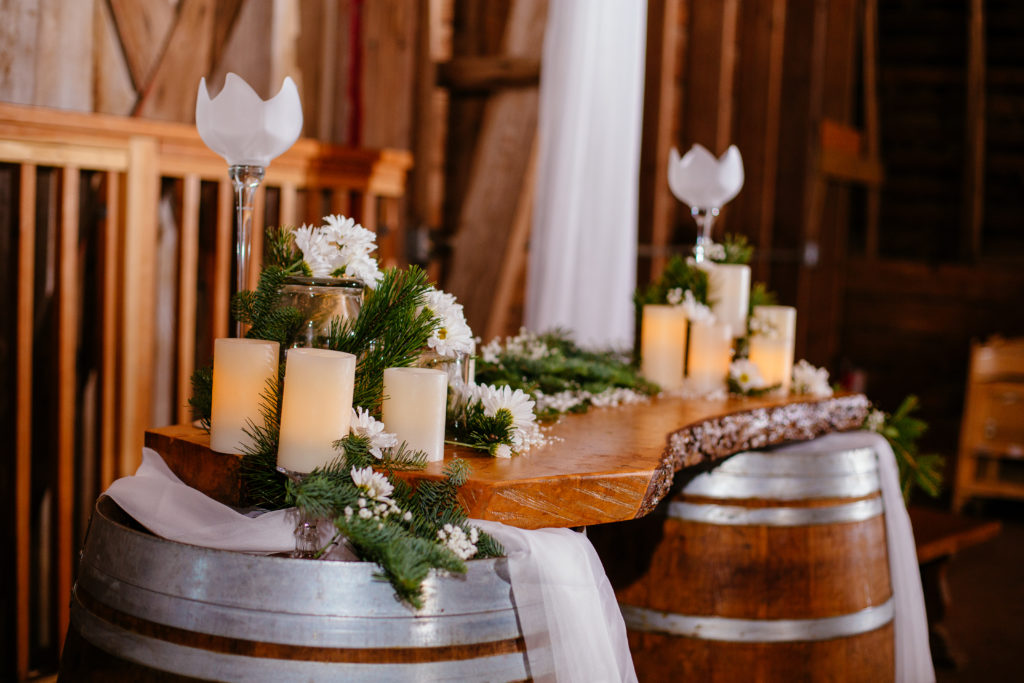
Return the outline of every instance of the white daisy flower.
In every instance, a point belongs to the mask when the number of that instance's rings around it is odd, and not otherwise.
[[[428,340],[428,346],[441,356],[453,357],[460,353],[472,353],[474,348],[474,341],[472,331],[466,322],[462,305],[458,303],[453,295],[431,287],[426,293],[424,307],[432,313],[440,322],[439,326]]]
[[[686,290],[681,305],[685,312],[687,318],[690,322],[701,323],[713,323],[716,317],[708,306],[697,301],[691,290]]]
[[[666,298],[667,298],[667,303],[671,305],[678,305],[682,303],[684,295],[682,288],[677,287],[672,289],[668,291]]]
[[[729,376],[739,387],[742,392],[746,393],[750,391],[764,388],[765,383],[756,364],[747,359],[738,359],[731,362],[729,370]]]
[[[334,249],[326,235],[319,228],[312,226],[303,225],[293,231],[295,243],[303,255],[303,259],[310,268],[314,277],[329,277],[333,269],[332,260]]]
[[[868,415],[864,424],[865,429],[876,432],[880,432],[884,425],[886,414],[882,411],[874,408]]]
[[[353,483],[359,488],[366,493],[367,497],[378,502],[391,503],[390,494],[394,491],[393,486],[383,474],[374,471],[372,467],[368,466],[361,469],[353,467],[350,472]]]
[[[829,372],[824,368],[817,368],[802,358],[793,368],[791,389],[793,394],[801,394],[824,397],[830,396],[834,393],[829,383]]]
[[[398,445],[397,435],[384,431],[384,424],[376,419],[367,411],[360,406],[353,409],[349,430],[355,435],[367,438],[370,443],[370,453],[379,460],[383,457],[383,451]]]

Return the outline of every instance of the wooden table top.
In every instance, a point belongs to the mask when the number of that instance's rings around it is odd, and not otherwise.
[[[744,450],[815,438],[824,434],[859,427],[868,411],[868,400],[861,394],[846,394],[828,398],[734,398],[712,401],[664,397],[615,408],[592,408],[585,414],[568,416],[545,430],[552,442],[513,459],[497,459],[463,448],[447,446],[444,462],[430,463],[425,471],[402,474],[410,480],[441,477],[444,464],[453,457],[465,457],[472,465],[472,473],[460,493],[471,517],[498,521],[523,528],[572,527],[627,520],[648,514],[669,491],[674,473],[685,467],[712,462]],[[237,505],[242,487],[237,475],[239,457],[210,452],[208,435],[193,427],[180,425],[149,430],[145,444],[163,455],[169,466],[187,483],[224,502]]]

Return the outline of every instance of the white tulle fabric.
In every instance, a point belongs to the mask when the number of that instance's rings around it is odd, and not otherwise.
[[[901,683],[935,683],[935,673],[931,657],[924,600],[912,528],[900,489],[898,469],[893,451],[885,438],[875,432],[857,431],[829,435],[816,440],[779,448],[775,452],[837,451],[868,447],[877,453],[885,519],[891,582],[894,596],[895,666],[895,680]]]
[[[507,553],[510,577],[532,672],[555,671],[554,676],[537,676],[537,680],[579,683],[629,681],[637,681],[626,637],[626,629],[613,591],[594,548],[584,534],[565,529],[524,530],[494,522],[473,520],[475,524],[501,542]]]
[[[634,324],[631,295],[635,286],[638,184],[646,25],[646,0],[560,0],[549,4],[542,63],[538,131],[538,160],[524,324],[531,330],[548,330],[558,326],[572,332],[577,341],[589,346],[621,346],[631,344]]]
[[[266,554],[292,551],[296,545],[293,534],[294,524],[287,510],[274,511],[255,517],[248,517],[186,485],[170,470],[157,452],[144,447],[142,462],[135,475],[121,478],[112,483],[105,493],[138,522],[158,536],[181,543],[235,551]]]

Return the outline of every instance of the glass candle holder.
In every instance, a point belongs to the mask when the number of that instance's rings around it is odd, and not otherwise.
[[[356,317],[361,309],[364,295],[364,287],[361,281],[353,278],[309,277],[289,277],[280,292],[278,301],[281,306],[293,306],[304,316],[305,324],[294,346],[312,348],[326,348],[332,322],[335,318],[341,322]]]

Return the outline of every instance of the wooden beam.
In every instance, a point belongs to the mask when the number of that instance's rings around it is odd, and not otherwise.
[[[863,76],[864,126],[867,145],[865,150],[868,158],[877,162],[880,158],[880,139],[877,80],[878,60],[878,15],[877,0],[865,0],[863,33],[863,57],[862,70]],[[879,221],[881,202],[881,189],[876,185],[867,189],[865,225],[865,253],[868,258],[877,258],[879,245]]]
[[[522,58],[498,55],[460,57],[437,64],[439,84],[443,87],[462,92],[487,92],[505,88],[538,87],[540,76],[540,59]]]
[[[80,170],[72,165],[63,169],[61,181],[58,317],[58,375],[57,436],[58,441],[56,498],[57,546],[57,574],[56,589],[58,638],[62,645],[69,623],[69,608],[74,562],[74,501],[76,426],[78,328],[80,312],[79,301],[79,206]]]
[[[986,74],[985,17],[983,0],[970,0],[970,13],[968,25],[968,38],[966,138],[966,160],[964,196],[965,218],[961,251],[964,257],[970,260],[977,260],[981,254],[985,193],[985,128],[986,104],[985,81]]]
[[[107,0],[114,20],[125,59],[135,88],[140,90],[149,83],[151,75],[167,45],[175,22],[175,5],[164,0]]]
[[[27,679],[29,671],[30,636],[31,554],[31,521],[32,387],[34,315],[36,204],[36,165],[24,163],[20,168],[18,211],[19,229],[18,243],[17,384],[15,476],[16,581],[15,586],[17,606],[16,644],[16,670],[19,681]]]
[[[482,339],[490,339],[507,335],[514,326],[509,324],[517,287],[521,286],[522,277],[527,268],[527,243],[529,238],[535,192],[535,186],[537,155],[537,144],[535,140],[531,150],[519,198],[512,221],[506,260],[502,266],[493,299],[493,314],[489,319]]]
[[[194,122],[195,106],[195,92],[200,79],[209,73],[214,19],[214,0],[181,0],[178,16],[167,42],[167,48],[163,53],[151,77],[143,86],[139,87],[140,95],[133,112],[135,116],[182,122]]]

